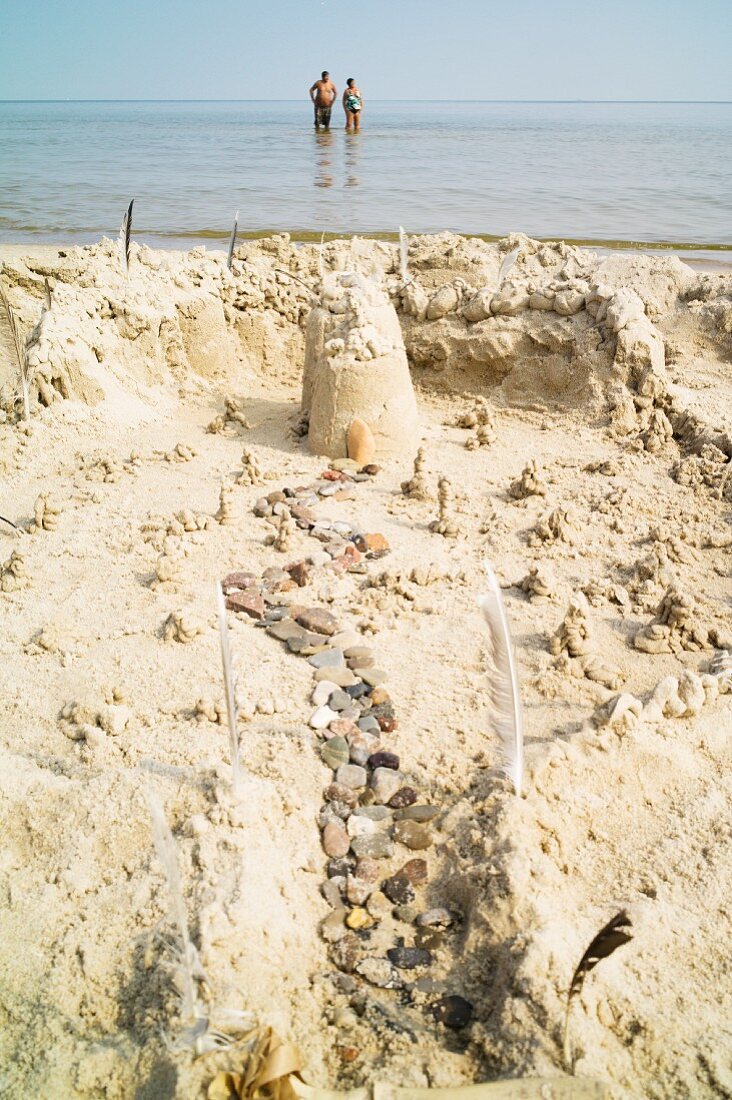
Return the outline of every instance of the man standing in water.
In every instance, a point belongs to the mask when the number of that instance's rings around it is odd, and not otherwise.
[[[317,131],[321,126],[326,130],[330,128],[330,119],[332,106],[337,96],[337,91],[327,71],[323,71],[320,80],[316,81],[309,90],[309,94],[314,106],[314,124]]]

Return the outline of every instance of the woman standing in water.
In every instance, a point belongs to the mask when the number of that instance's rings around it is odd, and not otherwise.
[[[342,99],[343,106],[346,116],[346,131],[360,131],[360,126],[361,113],[363,106],[363,98],[361,94],[360,89],[356,86],[354,78],[349,78],[346,83],[346,87]]]

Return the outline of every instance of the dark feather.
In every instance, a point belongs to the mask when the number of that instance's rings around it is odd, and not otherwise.
[[[232,261],[237,235],[239,210],[236,213],[230,240],[227,258],[227,268],[231,270]]]
[[[0,515],[0,520],[7,524],[15,530],[19,530],[19,528],[11,521],[5,517]]]
[[[51,309],[52,303],[51,288],[47,277],[44,277],[45,308],[47,311]]]
[[[580,992],[586,976],[601,960],[610,956],[618,948],[632,939],[632,933],[624,930],[632,927],[631,922],[625,910],[622,910],[606,924],[594,938],[585,952],[575,970],[570,987],[569,994],[570,999]]]
[[[129,271],[129,256],[131,235],[132,219],[132,211],[134,202],[134,198],[130,203],[124,217],[121,230],[121,235],[123,239],[123,245],[126,270]]]
[[[575,997],[579,995],[587,975],[597,966],[599,962],[613,954],[618,948],[629,942],[632,938],[630,918],[625,910],[621,910],[597,933],[584,953],[574,972],[568,993],[564,1035],[564,1053],[567,1066],[571,1068],[568,1028],[570,1008]]]

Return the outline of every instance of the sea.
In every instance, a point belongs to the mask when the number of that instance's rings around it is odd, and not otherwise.
[[[224,246],[237,213],[241,237],[287,230],[300,240],[358,233],[393,236],[401,225],[410,233],[450,230],[493,238],[520,231],[535,237],[613,247],[660,247],[712,257],[732,251],[732,102],[366,102],[359,134],[346,134],[341,106],[334,108],[331,131],[314,133],[311,103],[303,101],[0,101],[0,243],[85,243],[117,234],[126,208],[132,198],[134,238],[159,247]]]

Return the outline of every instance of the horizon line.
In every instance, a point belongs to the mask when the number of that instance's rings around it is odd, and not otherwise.
[[[557,99],[464,99],[450,98],[446,99],[430,98],[405,99],[370,97],[370,102],[427,103],[503,103],[612,104],[732,104],[732,99],[588,99],[580,97]],[[279,98],[269,97],[265,99],[245,98],[162,98],[158,97],[112,98],[107,97],[95,98],[90,97],[80,98],[69,97],[41,98],[0,98],[0,103],[198,103],[301,103],[301,98]]]

